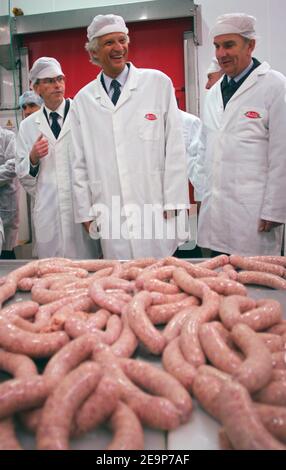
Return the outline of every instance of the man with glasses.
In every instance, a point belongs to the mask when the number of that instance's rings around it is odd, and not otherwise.
[[[71,170],[69,109],[72,101],[64,98],[65,90],[65,77],[60,64],[56,59],[48,57],[41,57],[35,61],[30,72],[30,79],[34,90],[43,100],[44,104],[42,108],[21,122],[17,142],[17,151],[16,168],[17,174],[23,186],[35,199],[33,218],[35,229],[36,247],[39,258],[54,257],[85,258],[93,258],[98,257],[97,244],[93,244],[80,224],[74,224],[71,179]]]

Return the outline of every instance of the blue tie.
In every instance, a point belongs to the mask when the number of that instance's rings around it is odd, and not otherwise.
[[[117,102],[121,93],[120,88],[120,84],[117,80],[113,79],[111,83],[111,86],[114,90],[111,100],[115,106]]]
[[[59,134],[61,130],[61,128],[58,122],[59,114],[56,112],[52,112],[51,111],[50,116],[52,119],[51,129],[56,139],[57,139]]]

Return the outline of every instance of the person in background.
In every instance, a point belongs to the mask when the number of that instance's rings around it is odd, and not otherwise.
[[[207,80],[208,78],[205,88],[208,90],[223,76],[223,72],[216,58],[217,57],[214,57],[211,62],[207,71]]]
[[[64,99],[65,89],[65,77],[60,64],[55,58],[41,57],[35,61],[30,71],[30,78],[34,91],[44,100],[44,106],[21,122],[17,140],[17,147],[16,170],[21,183],[28,193],[36,199],[33,211],[33,218],[35,229],[36,248],[39,258],[54,257],[85,258],[98,258],[98,246],[92,243],[80,224],[75,224],[73,214],[73,204],[71,174],[70,133],[69,114],[71,99]]]
[[[71,114],[71,126],[74,149],[73,170],[75,201],[75,217],[77,222],[82,222],[95,238],[99,232],[104,258],[125,259],[144,257],[161,257],[173,254],[180,243],[189,238],[187,231],[181,230],[180,235],[176,229],[179,225],[185,225],[189,201],[185,152],[181,124],[172,83],[169,77],[157,70],[145,69],[138,69],[131,63],[127,61],[129,37],[128,30],[122,17],[110,14],[96,16],[88,28],[87,33],[89,41],[86,46],[92,62],[101,65],[102,71],[96,79],[84,87],[75,97]],[[154,227],[159,227],[160,231],[159,237],[154,231]],[[145,217],[147,211],[151,215],[151,219]]]
[[[283,224],[286,219],[285,183],[286,179],[286,102],[285,97],[286,77],[270,68],[267,62],[260,63],[252,54],[256,43],[255,18],[244,13],[224,14],[218,18],[212,32],[217,59],[225,75],[221,81],[216,83],[207,93],[203,120],[206,137],[206,152],[202,159],[201,170],[203,193],[199,219],[198,242],[200,246],[210,248],[214,255],[218,252],[245,255],[281,255]]]
[[[24,119],[40,109],[43,103],[42,99],[38,94],[31,90],[24,92],[19,98],[19,105],[22,111],[23,119]]]
[[[15,138],[15,134],[11,131],[4,129],[0,125],[0,219],[1,219],[4,231],[4,241],[2,241],[2,250],[0,258],[3,259],[15,259],[14,247],[16,246],[19,223],[19,205],[18,196],[19,186],[15,171],[15,159],[16,153]]]

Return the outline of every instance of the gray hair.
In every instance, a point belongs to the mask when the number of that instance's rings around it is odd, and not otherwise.
[[[98,60],[93,56],[93,53],[98,51],[99,47],[99,37],[95,37],[90,41],[85,44],[85,49],[88,53],[90,58],[90,62],[96,65],[100,66],[100,64]],[[127,43],[128,45],[130,42],[129,34],[128,36],[126,33]]]

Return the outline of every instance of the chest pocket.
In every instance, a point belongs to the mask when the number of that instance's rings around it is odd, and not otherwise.
[[[160,130],[162,123],[161,121],[162,119],[160,112],[157,110],[144,109],[137,112],[138,134],[141,139],[147,141],[154,141],[159,140],[160,134]]]
[[[240,108],[238,112],[238,116],[236,129],[242,138],[246,139],[250,138],[254,138],[255,140],[268,137],[269,127],[268,111],[264,108],[253,106],[249,105]]]

